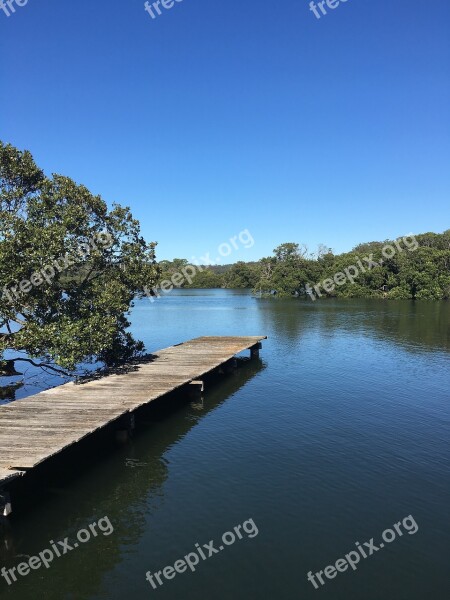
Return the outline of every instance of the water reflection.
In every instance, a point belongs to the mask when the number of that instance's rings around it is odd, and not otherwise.
[[[105,516],[109,517],[114,527],[114,533],[108,537],[99,536],[63,557],[55,560],[49,570],[41,569],[24,577],[10,587],[0,580],[1,598],[32,599],[36,598],[36,583],[39,579],[39,595],[52,600],[80,598],[80,585],[86,598],[99,592],[104,574],[119,567],[127,548],[137,543],[144,533],[147,519],[164,503],[164,485],[168,476],[168,469],[164,454],[173,445],[179,443],[203,417],[215,410],[265,367],[261,360],[240,360],[237,372],[214,382],[214,392],[205,394],[203,403],[187,404],[174,396],[174,405],[162,404],[156,409],[143,410],[138,421],[139,428],[132,442],[95,462],[84,456],[81,462],[78,455],[55,464],[45,489],[38,485],[29,493],[37,498],[33,512],[17,515],[8,522],[0,522],[0,565],[9,568],[49,547],[49,540],[75,539],[77,531]],[[78,572],[83,576],[83,584],[73,574]]]
[[[29,497],[36,510],[13,522],[11,531],[4,531],[0,564],[16,565],[20,554],[34,554],[47,547],[49,538],[61,539],[106,515],[117,529],[111,537],[99,537],[54,563],[50,570],[34,572],[9,589],[1,578],[0,596],[22,600],[44,597],[83,600],[146,598],[153,593],[143,575],[147,569],[160,568],[185,553],[195,541],[204,541],[246,516],[254,517],[262,531],[251,547],[238,546],[192,577],[180,578],[156,592],[163,598],[192,600],[212,596],[220,600],[258,598],[315,598],[318,593],[304,578],[310,567],[320,569],[357,539],[368,539],[403,516],[412,513],[423,531],[410,545],[404,538],[365,572],[330,583],[325,592],[336,600],[394,598],[444,598],[448,587],[445,559],[449,532],[447,515],[450,492],[447,474],[449,421],[448,398],[449,303],[399,302],[372,300],[323,300],[315,303],[280,299],[263,300],[223,289],[202,295],[188,291],[173,294],[157,303],[139,302],[132,316],[134,331],[150,352],[201,335],[269,335],[261,355],[270,367],[251,363],[209,389],[204,402],[146,415],[148,423],[131,444],[104,454],[101,445],[87,456],[88,463],[62,463],[56,479]]]
[[[0,378],[0,404],[10,402],[16,400],[16,395],[17,391],[24,387],[24,383],[22,381],[15,383],[10,383],[4,378]]]
[[[332,337],[336,334],[362,335],[372,339],[388,341],[409,351],[423,350],[428,351],[450,351],[450,302],[384,301],[376,299],[363,299],[323,300],[314,302],[290,299],[254,299],[258,311],[262,330],[266,332],[284,336],[289,341],[298,343],[306,335],[312,332]]]

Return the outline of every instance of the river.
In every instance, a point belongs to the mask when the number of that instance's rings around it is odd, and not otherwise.
[[[133,332],[153,351],[200,335],[267,335],[259,362],[248,362],[205,392],[204,402],[175,407],[140,431],[131,443],[104,457],[93,457],[88,467],[72,475],[65,473],[58,485],[43,491],[35,509],[0,530],[0,566],[11,566],[49,547],[49,540],[62,540],[106,515],[115,529],[110,535],[101,535],[9,586],[0,578],[0,596],[9,599],[92,600],[133,598],[243,600],[277,599],[384,600],[447,600],[450,590],[448,573],[450,484],[449,470],[450,392],[450,303],[367,300],[320,300],[316,302],[254,298],[247,292],[227,290],[179,290],[156,302],[138,301],[131,316]],[[191,569],[163,581],[155,590],[146,578],[146,571],[158,572],[189,553],[251,519],[259,534],[245,535]],[[306,575],[321,571],[372,538],[379,549],[346,570],[326,579],[317,590]],[[418,530],[407,529],[380,549],[381,532],[411,516]]]

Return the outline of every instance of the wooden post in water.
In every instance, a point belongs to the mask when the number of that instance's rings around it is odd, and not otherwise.
[[[115,438],[118,443],[125,443],[132,437],[135,426],[135,415],[132,413],[127,413],[120,418],[119,424],[119,428],[115,434]]]
[[[252,359],[255,358],[259,358],[259,352],[262,348],[262,346],[261,341],[250,348],[250,355]]]
[[[231,358],[224,366],[226,374],[227,373],[232,373],[237,369],[238,363],[237,359],[235,358]]]
[[[77,444],[87,437],[107,428],[116,433],[116,439],[125,443],[130,437],[135,427],[135,411],[155,401],[167,398],[170,393],[181,388],[189,395],[189,387],[200,399],[204,388],[201,378],[214,373],[221,367],[225,373],[234,370],[237,364],[233,357],[250,348],[252,357],[259,356],[260,342],[267,336],[203,336],[158,351],[150,362],[145,361],[126,373],[112,373],[102,378],[82,383],[71,382],[4,405],[0,405],[0,517],[11,513],[11,501],[5,492],[12,481]],[[13,501],[17,493],[14,489]]]
[[[204,391],[204,382],[201,380],[194,380],[189,383],[189,394],[190,398],[195,399],[200,399]]]
[[[0,493],[0,509],[1,513],[0,514],[4,516],[5,517],[9,516],[12,512],[11,500],[9,492],[3,491],[1,492]]]
[[[238,366],[238,362],[236,358],[232,358],[226,362],[221,365],[218,369],[218,373],[221,374],[228,374],[232,373],[236,370]]]

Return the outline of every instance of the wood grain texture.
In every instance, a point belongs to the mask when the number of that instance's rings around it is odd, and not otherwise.
[[[178,388],[198,379],[230,360],[237,354],[254,346],[263,340],[266,336],[238,337],[202,337],[155,352],[151,361],[138,365],[126,374],[115,374],[83,383],[69,383],[0,407],[0,486],[23,473],[20,469],[30,469],[126,414],[161,397]]]

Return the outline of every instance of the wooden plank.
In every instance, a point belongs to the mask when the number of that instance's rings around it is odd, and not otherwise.
[[[164,396],[182,386],[187,385],[227,362],[242,351],[254,348],[266,336],[251,336],[202,337],[155,352],[152,361],[133,366],[129,373],[114,374],[82,383],[69,383],[0,407],[0,486],[21,475],[19,467],[30,469],[137,408]]]
[[[9,482],[14,479],[23,475],[23,472],[18,471],[0,467],[0,483],[4,483]]]

